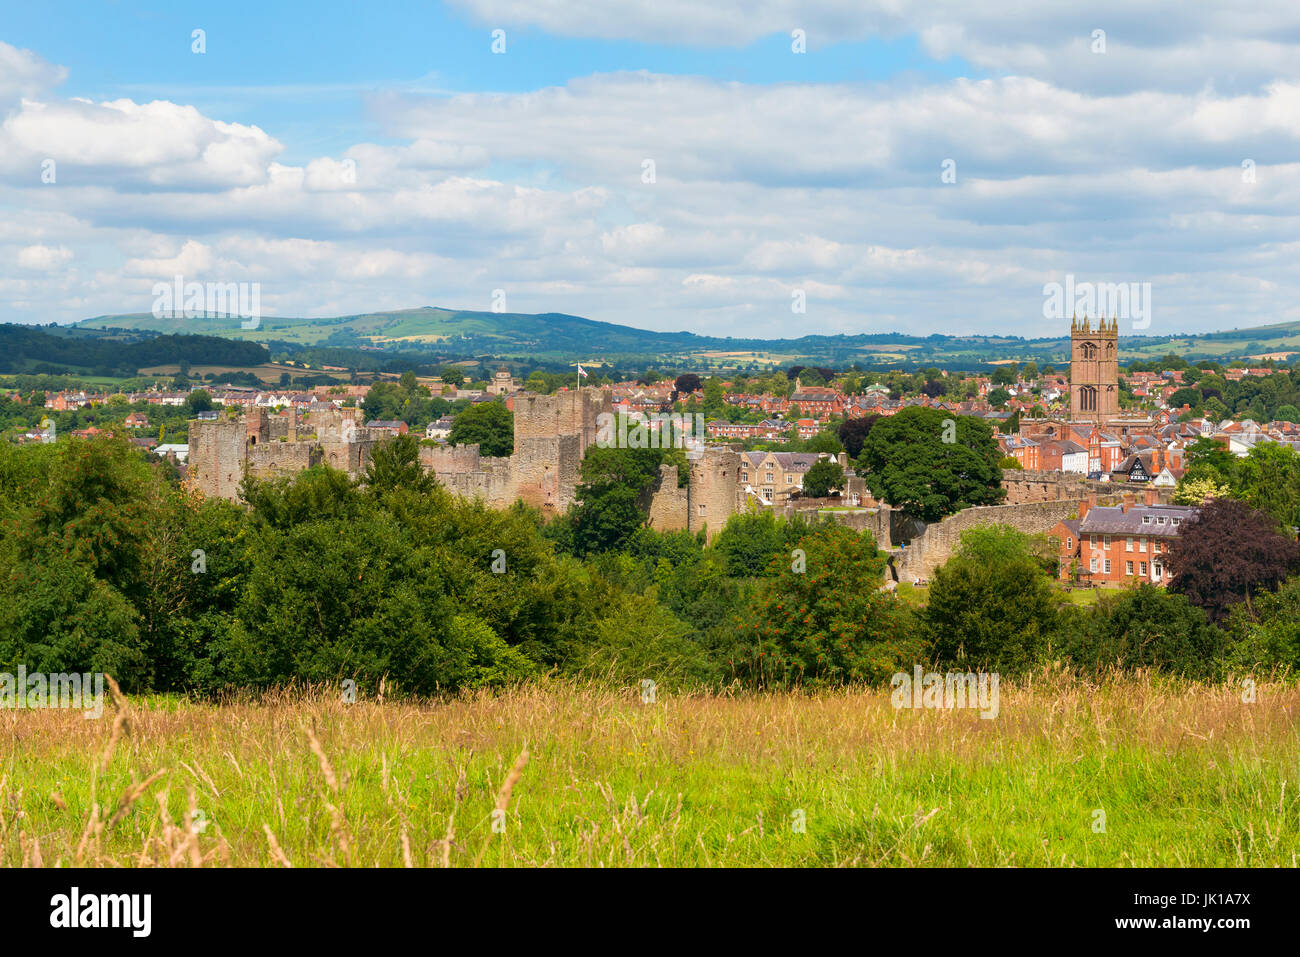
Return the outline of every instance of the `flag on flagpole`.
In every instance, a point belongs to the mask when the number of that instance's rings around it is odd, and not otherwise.
[[[578,364],[577,367],[579,377],[587,377],[588,373],[584,370],[580,364]]]

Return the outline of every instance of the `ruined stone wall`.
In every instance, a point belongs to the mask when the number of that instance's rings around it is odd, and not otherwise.
[[[286,415],[268,416],[268,442],[276,442],[282,438],[288,441],[296,441],[296,414],[291,411]]]
[[[575,501],[582,459],[588,446],[595,443],[598,414],[612,411],[612,398],[604,391],[583,390],[560,393],[554,396],[522,395],[515,397],[514,418],[514,453],[507,459],[490,460],[479,455],[477,446],[421,449],[421,462],[436,475],[439,481],[453,492],[482,498],[495,506],[506,507],[518,498],[549,516],[567,511]]]
[[[421,446],[419,455],[422,465],[434,474],[435,478],[452,493],[462,497],[479,499],[492,506],[503,507],[515,501],[515,479],[511,458],[481,456],[478,443],[459,447],[441,446]]]
[[[581,458],[579,437],[575,435],[556,435],[517,440],[514,454],[509,459],[509,469],[513,475],[516,496],[531,506],[541,509],[549,516],[567,510],[574,500]]]
[[[828,506],[838,509],[843,503],[838,499],[798,499],[777,510],[777,514],[787,519],[798,517],[813,523],[828,517],[837,523],[856,531],[870,531],[879,547],[885,549],[891,548],[890,519],[890,510],[888,506],[848,510],[821,511]]]
[[[693,533],[705,529],[707,540],[711,541],[724,527],[728,518],[740,509],[742,493],[736,479],[741,462],[740,454],[728,448],[706,448],[700,457],[691,461],[688,489],[688,530]]]
[[[476,443],[462,446],[421,446],[419,450],[419,458],[424,467],[438,475],[478,471],[481,467],[479,445]]]
[[[650,492],[648,508],[649,512],[647,524],[656,530],[662,532],[688,530],[689,487],[678,487],[678,468],[674,465],[661,465],[658,483]]]
[[[245,442],[247,435],[245,423],[237,420],[218,420],[214,421],[190,421],[189,429],[188,481],[206,496],[235,500],[238,496],[238,489],[243,476]]]
[[[962,533],[977,526],[999,524],[1009,525],[1028,534],[1047,533],[1062,520],[1078,515],[1078,501],[1057,501],[967,508],[927,526],[923,533],[911,539],[897,564],[901,580],[930,579],[936,568],[944,564],[958,545]]]
[[[320,463],[322,459],[321,449],[313,443],[272,441],[248,447],[246,462],[247,472],[256,478],[265,480],[289,476]]]
[[[516,452],[522,441],[568,435],[578,436],[580,457],[595,442],[598,415],[612,412],[612,397],[606,390],[582,389],[548,395],[516,395],[514,406],[514,431]]]
[[[291,443],[291,445],[318,445],[323,453],[323,459],[330,467],[344,471],[354,478],[362,474],[368,465],[374,447],[383,440],[374,438],[369,430],[362,429],[359,436],[352,441],[334,440],[327,440],[316,443],[307,442]]]
[[[501,469],[495,470],[490,469],[471,472],[452,473],[439,477],[440,483],[455,495],[463,498],[480,500],[491,507],[506,507],[515,500],[514,485],[508,470]],[[506,462],[506,459],[489,459],[484,460],[490,462]]]

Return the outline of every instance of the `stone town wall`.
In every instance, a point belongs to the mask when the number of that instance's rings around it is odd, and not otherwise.
[[[962,533],[977,526],[999,524],[1009,525],[1028,534],[1047,533],[1059,522],[1078,514],[1078,500],[1057,501],[977,507],[965,509],[927,526],[923,533],[911,539],[897,564],[901,580],[929,579],[937,568],[946,562],[958,544]]]
[[[1101,496],[1116,495],[1128,492],[1141,496],[1150,485],[1095,481],[1078,474],[1058,471],[1005,469],[1002,473],[1002,486],[1008,492],[1004,504],[1011,505],[1066,500],[1081,500],[1092,494]],[[1173,488],[1155,488],[1158,502],[1165,503],[1171,502]]]

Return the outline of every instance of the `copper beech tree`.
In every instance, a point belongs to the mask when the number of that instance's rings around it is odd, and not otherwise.
[[[1300,567],[1300,544],[1282,532],[1273,516],[1234,499],[1212,499],[1202,508],[1199,517],[1184,524],[1178,537],[1173,541],[1165,563],[1173,578],[1168,587],[1173,591],[1186,595],[1191,602],[1205,610],[1212,620],[1219,621],[1226,617],[1232,605],[1245,601],[1262,590],[1273,591]]]

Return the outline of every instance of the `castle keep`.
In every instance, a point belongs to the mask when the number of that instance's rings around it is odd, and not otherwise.
[[[514,399],[514,451],[510,457],[481,456],[477,445],[450,447],[421,447],[421,461],[452,493],[469,498],[479,498],[494,507],[506,507],[518,499],[550,516],[566,511],[574,501],[580,465],[588,447],[595,444],[598,414],[612,414],[612,399],[607,391],[583,390],[547,395],[517,394]]]

